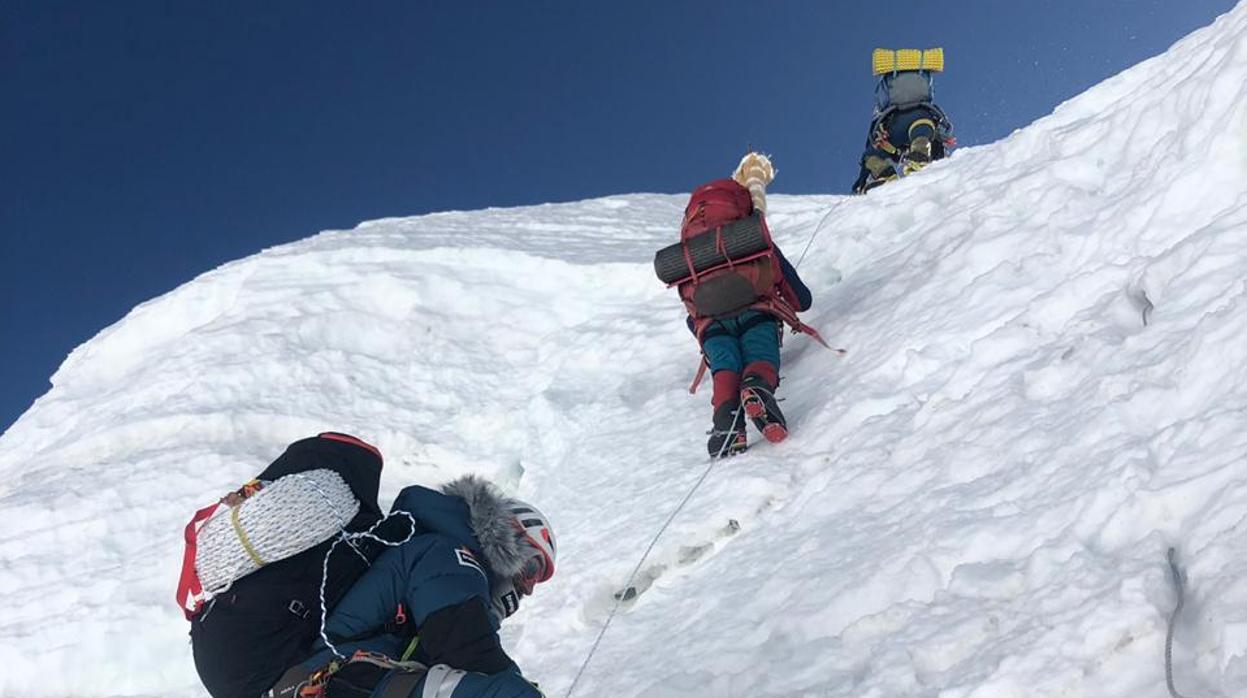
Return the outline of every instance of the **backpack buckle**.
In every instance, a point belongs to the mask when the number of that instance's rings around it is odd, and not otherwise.
[[[289,604],[287,610],[300,619],[306,619],[310,612],[310,611],[299,599],[294,599]]]

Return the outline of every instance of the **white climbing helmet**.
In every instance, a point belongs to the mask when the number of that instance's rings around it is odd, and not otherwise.
[[[509,507],[516,527],[524,542],[534,550],[534,554],[514,577],[514,581],[518,590],[523,594],[531,594],[534,586],[549,579],[554,575],[556,558],[556,546],[553,528],[546,517],[535,507],[523,501],[512,500]]]

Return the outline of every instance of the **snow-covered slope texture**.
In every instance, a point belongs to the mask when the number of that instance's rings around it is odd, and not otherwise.
[[[783,374],[792,438],[718,465],[662,537],[576,689],[577,696],[1163,697],[1166,621],[1177,600],[1164,558],[1172,545],[1188,574],[1187,599],[1174,639],[1175,681],[1190,696],[1247,696],[1247,56],[1247,8],[1241,7],[1157,57],[1102,84],[999,143],[972,149],[862,198],[773,196],[771,226],[794,261],[817,232],[799,269],[817,297],[808,320],[848,354],[842,358],[800,337],[787,341]],[[643,549],[703,472],[709,396],[685,393],[697,356],[674,296],[652,277],[651,254],[674,237],[682,195],[629,195],[577,203],[377,221],[277,248],[220,268],[136,309],[69,356],[46,393],[0,440],[0,694],[7,696],[200,696],[181,617],[173,601],[182,527],[192,511],[254,474],[293,439],[334,428],[375,441],[387,455],[383,500],[403,485],[481,472],[541,506],[560,528],[560,573],[507,624],[504,640],[522,667],[554,696],[565,693]]]

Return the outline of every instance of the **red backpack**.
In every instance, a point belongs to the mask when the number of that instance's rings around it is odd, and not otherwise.
[[[771,314],[797,331],[808,334],[826,346],[818,332],[802,323],[782,290],[787,287],[765,218],[754,210],[751,193],[734,179],[720,179],[705,184],[694,190],[686,207],[681,228],[681,241],[659,251],[655,257],[655,274],[669,286],[677,286],[682,301],[693,322],[699,342],[704,331],[715,319],[733,316],[752,308]],[[704,358],[690,389],[694,393],[706,369]]]
[[[681,231],[681,242],[685,242],[692,236],[728,222],[743,218],[753,212],[752,198],[748,190],[733,179],[725,178],[704,184],[693,191],[685,210]]]
[[[689,314],[694,320],[698,335],[713,319],[732,316],[752,307],[769,307],[773,302],[784,303],[778,291],[782,276],[765,219],[755,211],[749,191],[733,179],[721,179],[707,183],[694,190],[686,207],[681,232],[680,252],[687,262],[687,275],[677,283],[680,296]]]

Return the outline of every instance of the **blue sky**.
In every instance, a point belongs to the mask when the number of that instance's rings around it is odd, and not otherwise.
[[[227,261],[325,229],[348,228],[362,220],[448,210],[575,200],[617,193],[686,191],[703,180],[726,175],[749,144],[773,154],[780,174],[772,190],[787,193],[845,193],[854,179],[873,100],[868,57],[873,46],[944,46],[948,68],[935,88],[963,146],[991,142],[1049,112],[1062,101],[1152,55],[1234,6],[1232,0],[1055,0],[1033,4],[982,0],[858,2],[293,2],[72,2],[0,0],[0,170],[5,198],[0,214],[0,429],[6,428],[49,386],[48,379],[69,352],[137,305]]]

